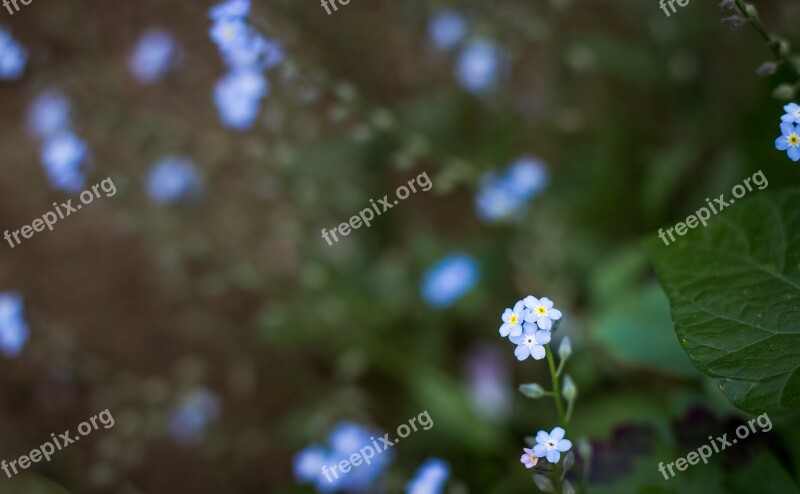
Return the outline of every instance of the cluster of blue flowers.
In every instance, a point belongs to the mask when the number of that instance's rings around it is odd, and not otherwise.
[[[465,43],[458,56],[455,72],[456,78],[463,88],[473,94],[483,94],[494,87],[500,74],[503,55],[500,49],[494,42],[483,39],[474,39]],[[428,31],[430,40],[436,48],[442,51],[449,51],[457,47],[464,39],[468,32],[468,26],[462,15],[456,11],[447,9],[439,11],[433,15],[429,23]]]
[[[32,136],[42,141],[40,157],[50,184],[56,189],[71,192],[78,192],[86,185],[83,169],[88,160],[88,146],[73,132],[70,116],[71,104],[59,90],[50,89],[43,92],[33,101],[28,113],[27,123],[28,129]]]
[[[203,440],[207,426],[219,419],[221,411],[220,399],[214,392],[200,388],[185,396],[179,404],[171,410],[169,421],[170,433],[175,441],[184,445],[194,445]]]
[[[178,43],[170,33],[162,29],[151,29],[144,33],[135,46],[128,64],[130,71],[141,84],[152,84],[161,80],[168,72],[179,64],[181,53]]]
[[[780,128],[782,135],[776,139],[775,144],[776,149],[787,152],[788,157],[796,163],[800,158],[800,124],[800,105],[794,103],[790,103],[784,107],[785,114],[781,118]]]
[[[15,80],[21,77],[24,71],[28,58],[27,50],[16,40],[6,28],[0,26],[0,80]]]
[[[487,173],[482,177],[478,191],[475,197],[475,206],[477,214],[481,220],[490,223],[519,220],[522,216],[529,201],[545,188],[548,182],[548,173],[544,163],[538,159],[527,156],[522,156],[514,161],[502,175]]]
[[[454,253],[439,261],[427,270],[423,276],[420,284],[420,288],[423,299],[429,306],[439,309],[449,307],[469,291],[478,281],[479,273],[478,265],[473,257],[463,253]]]
[[[373,457],[370,465],[363,465],[359,468],[354,468],[345,474],[332,476],[329,471],[327,477],[323,474],[323,467],[329,468],[343,460],[347,460],[353,454],[365,447],[371,445],[373,440],[382,436],[378,431],[370,430],[358,424],[350,422],[341,422],[329,434],[327,447],[315,444],[308,447],[297,454],[294,459],[294,472],[296,477],[300,482],[314,485],[318,492],[334,492],[345,491],[353,493],[368,492],[374,492],[373,486],[391,462],[392,458],[391,451],[383,451]]]
[[[5,357],[12,358],[18,356],[21,352],[29,337],[29,329],[24,317],[24,308],[21,296],[13,292],[4,292],[0,294],[0,351]]]
[[[152,201],[158,205],[166,205],[194,199],[201,193],[203,185],[194,163],[189,157],[174,155],[163,158],[154,164],[149,171],[146,183],[146,190]]]
[[[227,74],[216,84],[214,91],[214,100],[224,125],[237,130],[246,130],[252,127],[260,110],[260,101],[269,94],[269,84],[263,72],[280,64],[286,59],[283,47],[279,42],[267,39],[246,21],[250,11],[250,0],[228,0],[211,8],[209,15],[213,22],[209,32],[210,37],[218,47],[229,70]]]
[[[515,304],[513,308],[507,308],[501,317],[503,323],[499,330],[500,335],[508,338],[516,345],[515,354],[520,362],[532,356],[535,360],[542,360],[545,356],[544,345],[550,342],[553,322],[559,320],[562,316],[561,312],[553,307],[553,303],[547,296],[539,299],[529,295]]]

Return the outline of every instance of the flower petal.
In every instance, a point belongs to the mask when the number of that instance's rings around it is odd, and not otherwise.
[[[561,318],[562,316],[562,312],[556,309],[549,309],[547,312],[547,317],[548,317],[553,320],[557,320]]]
[[[499,332],[501,336],[506,337],[510,334],[511,325],[510,324],[506,322],[499,328]]]
[[[507,308],[504,312],[501,317],[501,320],[504,322],[508,322],[513,314],[512,310]]]
[[[514,305],[513,312],[518,314],[522,312],[524,308],[524,303],[521,301],[519,301]]]
[[[787,153],[789,157],[792,161],[796,161],[800,160],[800,148],[797,146],[792,146],[788,149]]]
[[[533,454],[533,450],[528,448],[523,448],[524,452],[529,455]]]
[[[526,310],[523,317],[524,321],[531,323],[536,321],[537,317],[535,311],[531,310]]]
[[[529,295],[523,299],[523,303],[527,308],[532,309],[538,305],[539,303],[538,299],[534,297]]]
[[[795,132],[795,130],[794,126],[790,123],[784,122],[785,123],[781,123],[780,128],[783,135],[788,137],[790,135]]]
[[[527,346],[523,345],[518,345],[520,346],[517,346],[514,353],[518,360],[522,361],[529,357],[531,353]]]
[[[542,316],[537,319],[537,325],[542,329],[546,330],[550,330],[552,326],[552,322],[549,318]]]
[[[549,434],[545,431],[544,430],[540,430],[537,434],[535,438],[538,444],[539,443],[546,443],[550,438]]]
[[[555,427],[550,433],[550,439],[557,442],[563,439],[565,435],[565,431],[563,428],[559,427]]]
[[[510,336],[509,339],[513,344],[518,345],[522,345],[524,342],[524,338],[521,334],[516,336]]]
[[[796,119],[797,118],[793,115],[789,114],[786,114],[781,117],[782,122],[786,122],[791,123],[795,121]]]
[[[531,354],[535,360],[540,360],[544,358],[546,354],[544,347],[540,345],[533,345],[530,349]]]
[[[551,333],[546,330],[540,330],[536,332],[534,337],[536,341],[539,345],[543,345],[549,343],[551,339]]]
[[[540,458],[545,456],[547,454],[548,450],[547,446],[543,444],[538,444],[533,447],[534,454],[535,456]]]
[[[775,148],[781,151],[785,151],[789,146],[789,142],[786,136],[779,136],[775,141]]]
[[[547,310],[553,307],[553,303],[550,299],[546,297],[543,297],[539,299],[539,300],[540,305],[544,306]]]
[[[516,324],[512,326],[511,325],[510,332],[511,336],[515,336],[513,337],[520,336],[522,333],[522,327],[520,324]]]
[[[552,463],[556,463],[559,461],[560,457],[560,453],[559,451],[555,449],[550,449],[552,450],[547,451],[546,456],[547,460]]]
[[[572,446],[572,442],[566,439],[561,439],[563,440],[558,441],[556,447],[559,451],[564,452],[568,451]]]

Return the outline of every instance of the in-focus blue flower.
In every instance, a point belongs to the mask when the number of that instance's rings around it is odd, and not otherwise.
[[[800,158],[800,130],[793,124],[784,122],[779,126],[782,132],[782,136],[778,137],[775,142],[776,149],[787,152],[787,154],[792,161],[797,162]]]
[[[11,80],[18,79],[24,71],[28,58],[27,50],[19,43],[15,40],[9,31],[0,26],[0,80]]]
[[[179,59],[179,47],[171,33],[161,29],[153,29],[146,32],[138,41],[129,60],[129,68],[137,80],[144,84],[151,84],[158,81],[171,69],[176,65]]]
[[[519,336],[522,332],[522,324],[528,313],[523,302],[521,301],[517,301],[513,308],[507,308],[501,316],[502,324],[499,330],[500,335],[504,337],[513,336]]]
[[[432,458],[426,461],[419,469],[412,480],[406,485],[406,494],[441,494],[450,474],[450,469],[447,463],[440,459]]]
[[[87,158],[88,149],[85,143],[71,132],[66,131],[47,137],[42,146],[41,159],[51,185],[57,189],[73,192],[78,192],[84,187],[85,181],[81,168]]]
[[[250,0],[228,0],[213,6],[209,11],[209,17],[214,20],[229,19],[239,19],[247,17],[249,15],[250,7]]]
[[[524,321],[531,322],[535,322],[539,328],[546,330],[551,330],[553,322],[558,320],[562,317],[562,313],[558,310],[553,308],[553,303],[549,298],[545,297],[538,299],[532,296],[528,296],[523,301],[526,307],[529,311]]]
[[[151,168],[146,181],[146,190],[153,202],[161,205],[170,204],[194,198],[202,189],[202,181],[193,162],[189,157],[172,155],[161,159]]]
[[[171,435],[178,443],[186,445],[196,444],[203,439],[207,426],[219,419],[221,411],[220,399],[217,395],[205,389],[198,389],[184,397],[178,406],[171,410],[169,422]]]
[[[456,73],[457,78],[461,85],[468,91],[475,94],[481,94],[491,89],[497,80],[500,64],[500,51],[491,41],[472,41],[462,51],[457,62]]]
[[[546,457],[549,462],[556,463],[560,460],[560,453],[568,451],[572,445],[571,441],[564,439],[565,431],[562,427],[556,427],[548,434],[545,430],[540,430],[536,436],[537,445],[535,445],[533,449],[535,456],[540,457]]]
[[[781,118],[782,122],[790,123],[794,123],[796,124],[800,123],[800,105],[795,103],[791,103],[784,106],[785,113]]]
[[[441,309],[452,305],[472,288],[478,280],[479,270],[477,263],[473,257],[462,253],[455,253],[446,257],[427,270],[423,276],[421,283],[421,293],[424,300],[429,306]]]
[[[217,83],[214,90],[214,100],[219,112],[223,124],[231,128],[239,130],[246,130],[252,127],[260,111],[260,100],[268,94],[269,86],[265,77],[257,71],[236,71],[228,74]]]
[[[550,331],[538,329],[536,325],[531,323],[525,322],[523,326],[522,334],[518,336],[511,336],[509,340],[517,346],[514,353],[518,360],[522,361],[532,356],[536,360],[540,360],[544,358],[546,354],[544,346],[550,342],[551,336]]]
[[[59,90],[53,89],[49,89],[39,94],[33,102],[28,111],[27,122],[28,129],[31,134],[40,138],[46,137],[69,129],[70,125],[70,111],[71,105],[68,99]]]
[[[462,40],[466,33],[467,27],[463,17],[460,13],[454,10],[443,10],[438,12],[431,18],[428,28],[428,33],[431,40],[436,47],[441,50],[446,51],[454,47]]]
[[[21,352],[29,337],[29,331],[28,326],[24,318],[24,311],[23,302],[21,296],[13,292],[4,292],[0,294],[0,351],[5,357],[12,358],[18,356]]]

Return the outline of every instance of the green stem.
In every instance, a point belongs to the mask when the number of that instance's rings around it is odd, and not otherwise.
[[[560,425],[566,425],[564,409],[559,388],[558,378],[552,352],[549,345],[545,345],[546,355],[548,362],[552,381],[554,400],[560,423]]]
[[[767,33],[763,26],[758,15],[754,12],[748,12],[747,5],[743,0],[735,0],[735,4],[741,15],[745,17],[758,34],[764,39],[776,58],[783,63],[796,79],[800,79],[800,72],[788,53],[786,53],[781,49],[779,41]]]

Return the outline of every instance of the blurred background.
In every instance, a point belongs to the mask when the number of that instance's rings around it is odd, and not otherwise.
[[[503,310],[529,294],[550,297],[564,316],[552,344],[568,334],[574,352],[566,366],[580,393],[568,434],[579,457],[574,472],[582,492],[770,492],[764,478],[798,479],[800,430],[795,421],[774,419],[775,427],[666,482],[657,469],[751,417],[731,406],[712,381],[693,368],[674,334],[668,303],[641,244],[760,169],[773,187],[798,183],[791,161],[773,148],[783,103],[770,95],[785,74],[760,79],[754,71],[771,54],[753,30],[724,28],[718,7],[694,0],[667,18],[656,2],[551,0],[486,2],[352,1],[329,14],[316,2],[254,0],[243,22],[261,37],[253,61],[232,60],[225,46],[230,12],[210,12],[211,2],[33,1],[12,14],[0,9],[7,72],[0,82],[0,150],[0,229],[16,230],[108,177],[118,192],[100,198],[13,248],[2,242],[0,290],[25,306],[8,318],[0,374],[0,458],[10,461],[103,410],[112,412],[116,425],[98,431],[10,480],[0,475],[0,493],[309,493],[331,489],[308,474],[309,451],[330,451],[345,436],[392,430],[426,410],[435,424],[402,440],[380,464],[358,468],[341,492],[401,492],[430,457],[447,463],[446,494],[538,492],[529,472],[519,462],[525,437],[558,424],[551,404],[523,398],[517,385],[549,382],[546,363],[514,358],[514,347],[497,334]],[[330,246],[321,235],[424,172],[433,183]],[[800,18],[800,4],[786,0],[759,4],[763,22],[791,39]]]

